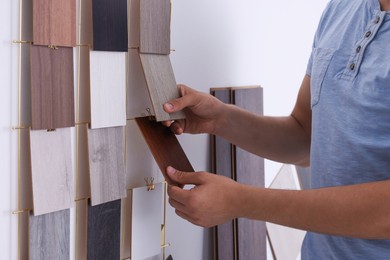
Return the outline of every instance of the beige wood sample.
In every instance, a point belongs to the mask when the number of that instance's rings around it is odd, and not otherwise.
[[[143,53],[166,54],[170,54],[170,27],[171,5],[170,0],[141,0],[140,3],[140,52]]]
[[[155,115],[148,89],[140,58],[138,50],[134,49],[129,49],[128,54],[128,76],[127,99],[127,119],[133,119],[137,117],[143,117],[151,115]]]
[[[154,183],[158,183],[164,181],[164,177],[161,173],[159,168],[152,154],[141,133],[137,124],[134,120],[128,120],[126,130],[126,184],[128,189],[140,187],[144,187],[146,183],[145,182],[144,178],[154,178]]]
[[[88,143],[89,153],[90,175],[91,197],[91,202],[92,206],[123,198],[126,197],[125,177],[124,148],[125,143],[124,128],[126,127],[110,127],[112,128],[90,129],[88,131]]]
[[[163,109],[163,104],[171,100],[180,97],[179,92],[177,87],[175,78],[172,66],[168,55],[144,54],[140,54],[141,60],[153,106],[154,108],[156,120],[159,121],[181,119],[185,117],[183,112],[178,112],[171,114],[166,113]]]
[[[91,129],[118,126],[126,126],[126,53],[118,52],[90,51],[90,78],[91,84],[90,88],[91,104]]]
[[[86,199],[84,200],[80,200],[76,202],[76,221],[77,223],[76,228],[75,255],[75,259],[78,260],[85,260],[87,257],[87,229],[88,225],[87,221],[88,219],[87,215],[88,209],[88,200]]]
[[[71,143],[71,131],[68,127],[51,132],[44,130],[34,131],[30,131],[31,158],[32,172],[32,183],[34,210],[34,215],[39,215],[70,208],[73,206],[74,197]]]
[[[128,40],[129,48],[138,48],[140,45],[140,0],[129,0],[128,9],[128,26],[129,30],[128,33]]]
[[[270,241],[270,245],[274,254],[277,259],[296,260],[300,252],[301,248],[306,232],[301,230],[291,228],[267,222],[266,224],[268,236]],[[284,165],[281,168],[269,188],[276,189],[297,190],[298,188],[297,184],[294,179],[294,174],[291,165]]]
[[[131,257],[132,260],[140,260],[159,254],[161,251],[161,224],[163,224],[163,197],[164,184],[156,184],[154,190],[150,191],[145,187],[133,189],[132,194],[132,227],[131,232],[132,236],[131,241],[132,242],[131,249],[132,252]]]
[[[88,145],[88,124],[76,125],[76,135],[77,141],[76,145],[77,145],[76,149],[78,149],[77,153],[78,159],[76,166],[78,167],[76,176],[77,180],[76,193],[76,200],[90,198],[90,189],[89,168]]]
[[[121,259],[131,259],[131,237],[132,209],[132,190],[128,188],[127,193],[127,197],[123,199],[122,198],[121,225],[121,255]]]
[[[33,0],[33,43],[39,45],[51,45],[72,47],[76,46],[76,0]]]

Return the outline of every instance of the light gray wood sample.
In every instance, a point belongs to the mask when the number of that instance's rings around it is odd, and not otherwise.
[[[91,129],[118,126],[126,126],[126,53],[120,52],[90,51],[90,78],[91,84],[90,88],[91,104]]]
[[[149,93],[144,72],[142,66],[138,50],[134,49],[129,49],[128,54],[128,77],[127,100],[127,119],[133,119],[137,117],[154,116],[155,114],[154,110]]]
[[[161,224],[163,224],[163,195],[164,185],[160,183],[155,185],[155,189],[149,192],[146,187],[133,189],[132,194],[132,240],[131,238],[132,244],[131,248],[132,252],[131,257],[132,260],[141,260],[159,254],[161,251]]]
[[[140,3],[140,52],[143,53],[166,54],[170,54],[170,27],[171,5],[170,0],[141,0]]]
[[[277,259],[296,260],[300,252],[301,248],[306,232],[301,230],[291,228],[267,222],[266,224],[268,236],[272,250],[276,258]],[[298,188],[297,184],[294,178],[294,173],[291,165],[284,164],[281,168],[276,176],[270,186],[271,189],[297,190]]]
[[[121,209],[121,200],[117,200],[95,206],[88,206],[88,222],[87,260],[120,260],[120,237]]]
[[[156,162],[143,137],[143,136],[134,120],[128,120],[126,130],[126,186],[128,189],[140,187],[144,187],[146,183],[145,182],[144,178],[153,178],[155,183],[158,183],[164,181],[164,177],[161,173],[159,168]]]
[[[72,160],[71,141],[71,132],[70,128],[65,128],[50,132],[44,130],[34,131],[30,131],[30,144],[31,154],[32,176],[32,183],[34,210],[34,215],[39,215],[69,208],[73,206],[74,197]]]
[[[185,117],[183,112],[178,112],[171,114],[166,113],[163,109],[163,104],[171,100],[180,97],[170,59],[168,55],[144,54],[140,54],[141,60],[153,106],[154,107],[155,115],[157,121],[171,120],[182,119]]]
[[[62,260],[70,260],[70,210],[68,209],[39,216],[30,215],[29,222],[29,259],[32,260],[53,259]]]
[[[125,137],[124,133],[125,127],[110,127],[112,128],[90,129],[88,131],[88,143],[89,153],[90,175],[91,197],[91,205],[96,205],[126,197],[125,176],[124,148],[125,142]]]

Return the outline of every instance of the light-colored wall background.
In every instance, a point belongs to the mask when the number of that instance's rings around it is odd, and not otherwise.
[[[172,33],[172,47],[177,50],[171,56],[177,80],[201,91],[208,92],[210,87],[260,85],[264,86],[265,114],[279,116],[289,114],[293,108],[300,83],[304,75],[308,58],[310,53],[313,36],[321,14],[328,0],[267,1],[263,0],[244,0],[240,1],[224,0],[189,0],[185,1],[173,0]],[[10,213],[17,208],[17,132],[10,129],[17,123],[17,47],[10,42],[17,38],[18,14],[18,1],[5,0],[0,3],[0,163],[1,170],[0,193],[0,259],[17,259],[17,216]],[[196,260],[212,258],[212,249],[211,232],[192,225],[176,217],[172,209],[168,207],[167,240],[172,245],[166,250],[176,259]],[[196,171],[209,170],[208,136],[203,135],[186,135],[179,138]],[[266,185],[270,183],[281,165],[266,161]]]

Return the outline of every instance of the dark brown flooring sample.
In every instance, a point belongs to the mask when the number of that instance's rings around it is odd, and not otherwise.
[[[222,138],[213,135],[214,141],[214,172],[219,175],[234,179],[232,166],[232,146],[229,142]],[[235,259],[234,235],[235,233],[235,221],[229,221],[216,227],[217,251],[217,255],[219,260],[231,260]],[[225,103],[230,104],[231,98],[231,93],[230,89],[215,89],[211,91],[214,96],[218,99]]]
[[[38,216],[29,215],[29,260],[53,259],[64,260],[69,260],[70,256],[70,210],[69,209]]]
[[[143,53],[166,54],[170,54],[170,25],[171,7],[170,0],[140,0],[140,52]]]
[[[73,59],[73,48],[60,48],[55,50],[44,46],[31,46],[30,58],[31,66],[31,95],[32,117],[32,129],[34,130],[62,128],[67,127],[71,127],[75,125],[74,118],[74,82]]]
[[[120,260],[120,234],[121,212],[121,200],[118,200],[94,206],[88,206],[88,224],[87,259],[90,260]]]
[[[93,0],[92,3],[93,29],[93,50],[110,51],[120,51],[127,52],[128,48],[128,41],[127,0]]]
[[[237,235],[238,259],[266,259],[266,227],[264,222],[239,218],[237,221]],[[241,149],[235,146],[235,174],[237,182],[258,187],[264,187],[264,159]],[[233,104],[239,107],[243,108],[259,115],[263,115],[263,93],[262,88],[252,88],[238,89],[232,89]]]
[[[178,170],[188,172],[195,172],[175,135],[171,131],[170,129],[164,126],[160,123],[150,120],[146,117],[144,118],[136,118],[136,122],[142,133],[161,171],[166,178],[169,184],[170,182],[166,175],[166,167],[171,166]]]
[[[72,47],[76,46],[76,0],[33,0],[33,42],[37,45],[51,45]]]

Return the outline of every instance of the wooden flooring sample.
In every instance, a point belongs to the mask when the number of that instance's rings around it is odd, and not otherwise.
[[[143,53],[166,54],[170,54],[170,27],[171,9],[171,5],[170,0],[140,0],[140,52]]]
[[[216,227],[217,250],[218,260],[234,260],[236,255],[234,243],[235,231],[235,220],[229,221]],[[215,173],[229,178],[234,179],[233,172],[232,144],[220,137],[214,136],[215,153],[214,157]],[[226,89],[214,89],[211,91],[214,96],[221,101],[227,104],[230,104],[231,98],[231,93],[230,89],[224,88]]]
[[[268,236],[272,250],[276,259],[296,260],[301,250],[302,245],[306,232],[301,230],[291,228],[267,222],[266,224]],[[284,164],[281,168],[273,181],[270,186],[271,189],[298,190],[298,187],[294,179],[294,174],[291,165]]]
[[[128,56],[128,77],[127,100],[127,119],[133,119],[137,117],[143,117],[151,115],[154,116],[155,114],[154,110],[149,93],[144,72],[142,66],[138,50],[134,49],[129,49]]]
[[[237,241],[238,259],[267,259],[266,246],[266,229],[265,222],[239,218],[237,221]],[[245,184],[260,187],[264,187],[264,159],[248,152],[238,147],[235,147],[235,173],[236,181]],[[263,93],[262,88],[238,88],[236,89],[232,89],[232,100],[235,105],[250,111],[259,115],[263,115]]]
[[[126,53],[116,52],[90,51],[90,78],[91,84],[90,88],[91,104],[91,129],[126,125]]]
[[[88,220],[87,253],[87,260],[120,260],[120,234],[121,212],[121,200],[117,200],[95,206],[88,206]]]
[[[118,51],[127,52],[128,48],[127,7],[127,0],[92,0],[93,31],[93,50],[110,51]]]
[[[29,259],[32,260],[51,259],[66,260],[70,260],[70,210],[68,209],[39,216],[30,215],[29,220]]]
[[[163,202],[164,194],[163,196],[164,185],[162,184],[155,185],[155,190],[148,191],[146,187],[133,189],[132,194],[132,227],[131,231],[132,235],[132,243],[131,248],[132,252],[131,257],[132,260],[141,260],[159,254],[161,251],[161,224],[163,224]]]
[[[144,178],[154,178],[154,183],[158,183],[163,181],[164,177],[161,173],[150,150],[145,141],[135,121],[136,120],[128,120],[126,130],[126,185],[127,189],[142,187],[146,185]]]
[[[170,179],[166,175],[166,167],[171,166],[178,170],[188,172],[195,172],[191,165],[179,142],[176,137],[171,131],[170,129],[157,122],[149,120],[149,118],[137,118],[136,121],[146,142],[148,145],[161,171],[165,177],[168,183],[171,183]]]
[[[124,127],[111,127],[113,128],[91,129],[88,130],[88,143],[89,153],[90,175],[91,197],[91,203],[93,206],[126,197],[125,176],[124,147],[125,143],[124,134]]]
[[[155,115],[157,121],[171,120],[180,119],[184,118],[184,112],[178,112],[171,114],[166,113],[163,109],[163,104],[171,100],[179,97],[179,93],[176,82],[170,59],[168,55],[144,54],[140,54],[141,60],[153,106],[154,107]]]
[[[135,48],[140,46],[140,0],[129,0],[128,11],[129,15],[128,16],[128,29],[129,27],[128,40],[129,48]]]
[[[76,46],[76,0],[33,0],[33,42],[37,45],[51,45],[72,47]]]
[[[35,216],[69,208],[73,206],[74,197],[72,160],[71,141],[71,130],[68,128],[64,129],[58,129],[52,133],[45,130],[30,131],[31,167],[32,165],[32,183],[34,210]]]
[[[32,117],[32,129],[34,130],[62,128],[67,127],[71,127],[75,125],[74,112],[74,80],[73,57],[73,48],[59,48],[56,50],[43,46],[36,46],[32,45],[30,50],[31,76],[31,95]]]

